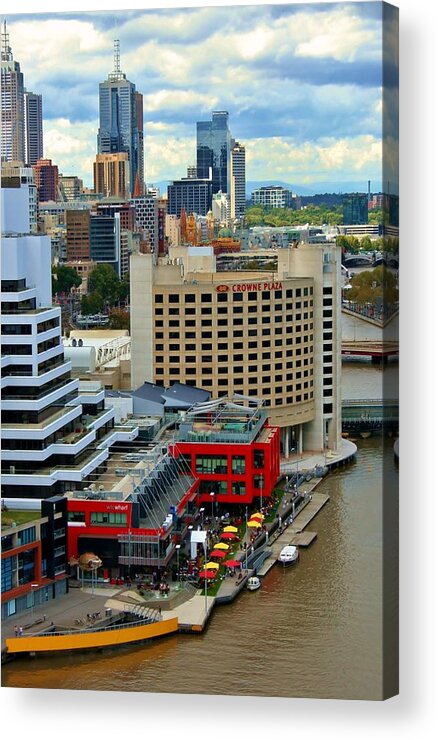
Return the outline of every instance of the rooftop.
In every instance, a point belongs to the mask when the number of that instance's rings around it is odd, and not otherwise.
[[[262,407],[262,402],[258,399],[237,394],[230,398],[224,398],[197,404],[188,410],[176,433],[176,440],[182,442],[210,442],[233,443],[249,443],[255,440],[262,428],[267,418],[267,413]]]

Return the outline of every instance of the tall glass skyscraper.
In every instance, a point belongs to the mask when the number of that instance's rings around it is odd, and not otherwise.
[[[212,194],[216,193],[220,190],[224,193],[231,194],[231,178],[230,151],[231,137],[228,122],[228,111],[213,111],[211,121],[197,122],[197,175],[199,179],[208,179],[210,167],[212,171]]]
[[[142,96],[136,93],[135,84],[126,79],[126,75],[120,70],[120,63],[119,40],[114,41],[114,70],[108,76],[107,80],[99,84],[99,128],[97,138],[98,154],[127,152],[129,156],[131,196],[134,191],[137,173],[141,176],[143,157],[140,151],[139,138],[139,131],[137,121],[137,114]]]
[[[38,160],[43,159],[43,136],[42,113],[42,96],[25,90],[24,95],[24,111],[25,133],[25,161],[28,166],[34,166]]]
[[[12,50],[9,44],[9,36],[5,20],[1,36],[1,160],[6,161],[25,161],[25,139],[24,116],[24,82],[19,62],[13,60]]]

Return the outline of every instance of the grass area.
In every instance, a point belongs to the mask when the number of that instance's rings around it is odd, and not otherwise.
[[[11,527],[14,522],[16,526],[30,522],[34,521],[41,517],[41,513],[37,510],[10,510],[6,511],[1,511],[1,522],[2,528]]]

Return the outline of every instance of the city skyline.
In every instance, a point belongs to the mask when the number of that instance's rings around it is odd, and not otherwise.
[[[113,38],[120,38],[121,68],[144,97],[145,149],[145,180],[149,183],[183,177],[187,166],[196,162],[196,122],[210,116],[213,110],[228,110],[233,134],[247,149],[247,180],[279,180],[310,187],[313,182],[343,183],[372,180],[380,190],[382,161],[381,89],[382,33],[381,5],[377,3],[341,4],[177,8],[125,11],[28,14],[6,16],[14,58],[20,62],[28,89],[36,89],[43,95],[45,156],[52,158],[63,174],[76,174],[91,186],[98,120],[98,85],[113,68]],[[68,95],[59,94],[68,88]]]

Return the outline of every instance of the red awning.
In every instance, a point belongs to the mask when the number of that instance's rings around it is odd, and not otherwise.
[[[222,558],[226,556],[227,554],[227,552],[222,550],[213,550],[215,551],[211,552],[209,557],[211,558],[213,557],[218,558]]]

